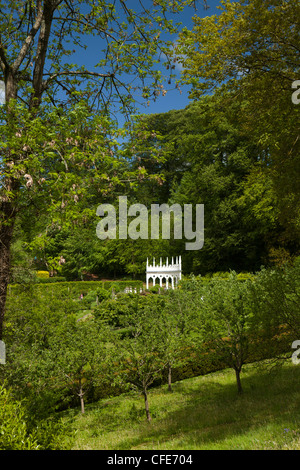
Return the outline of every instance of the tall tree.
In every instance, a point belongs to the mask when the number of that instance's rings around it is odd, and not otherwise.
[[[280,213],[280,218],[285,227],[285,240],[292,244],[299,243],[300,226],[299,213],[300,189],[299,128],[300,107],[292,102],[293,84],[299,77],[299,54],[300,4],[291,0],[245,0],[238,2],[223,0],[220,7],[220,14],[204,18],[194,17],[194,26],[192,31],[184,30],[178,44],[184,66],[182,82],[192,84],[192,97],[199,97],[199,94],[214,91],[221,94],[224,89],[232,89],[237,100],[243,97],[240,108],[240,116],[246,133],[250,134],[266,153],[265,166],[267,173],[271,175]]]
[[[124,0],[108,1],[79,0],[75,2],[64,0],[0,1],[0,77],[5,83],[5,105],[1,111],[1,135],[0,212],[0,339],[2,335],[7,288],[10,268],[10,250],[16,216],[23,208],[34,202],[40,208],[45,194],[56,214],[66,207],[66,201],[73,214],[77,202],[88,186],[88,175],[96,175],[98,187],[107,179],[107,175],[98,164],[113,154],[113,146],[109,142],[111,123],[109,117],[114,104],[118,103],[115,109],[130,113],[135,99],[143,95],[147,99],[156,96],[162,82],[162,73],[157,66],[159,56],[164,55],[166,63],[170,62],[171,41],[166,41],[162,33],[171,34],[177,30],[169,16],[195,1],[185,0],[170,3],[166,0],[156,0],[150,7],[139,1],[137,10],[130,9]],[[79,48],[86,49],[88,41],[93,36],[96,51],[93,67],[73,63],[72,56]],[[83,180],[78,176],[84,174]]]
[[[166,113],[151,115],[143,118],[144,124],[160,135],[161,144],[165,147],[165,157],[157,171],[162,174],[164,181],[158,194],[159,202],[205,204],[205,241],[202,250],[184,254],[184,267],[187,272],[201,273],[231,269],[239,270],[254,270],[267,261],[269,251],[277,242],[283,231],[278,219],[278,209],[276,205],[276,197],[270,173],[265,170],[266,153],[256,142],[252,135],[246,134],[239,115],[243,102],[235,98],[233,93],[223,93],[221,98],[216,92],[213,96],[204,96],[182,110],[173,110]],[[177,253],[183,246],[176,241]],[[149,138],[149,149],[155,144]],[[147,188],[143,185],[142,192]]]

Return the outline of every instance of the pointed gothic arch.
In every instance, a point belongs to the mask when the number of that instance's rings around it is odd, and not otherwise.
[[[168,289],[170,284],[172,289],[177,287],[178,283],[181,279],[181,256],[176,256],[174,261],[174,257],[171,258],[171,263],[169,263],[167,256],[165,265],[162,262],[162,258],[160,258],[160,264],[156,265],[155,262],[155,257],[151,266],[148,261],[147,257],[146,272],[146,289],[150,288],[149,287],[149,282],[152,278],[153,286],[157,285],[156,284],[157,278],[161,288],[163,285],[163,280],[165,279],[166,290]]]

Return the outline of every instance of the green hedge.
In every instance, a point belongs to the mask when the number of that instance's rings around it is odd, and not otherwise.
[[[108,289],[108,290],[113,288],[116,293],[124,291],[126,287],[131,287],[132,289],[136,288],[137,290],[141,288],[143,288],[143,281],[123,280],[121,281],[103,281],[103,288]]]
[[[81,294],[86,295],[91,291],[95,291],[100,288],[107,290],[109,290],[113,288],[116,293],[119,292],[124,291],[126,287],[130,287],[139,289],[143,287],[143,281],[67,281],[53,282],[56,278],[54,277],[47,280],[54,279],[49,282],[42,281],[28,286],[17,284],[9,285],[8,289],[8,293],[13,295],[23,291],[29,288],[34,291],[42,293],[45,289],[50,292],[55,296],[58,296],[62,298],[66,297],[79,298]]]
[[[38,278],[38,283],[53,283],[62,282],[66,282],[66,278],[64,277],[60,277],[56,276],[54,277],[42,278]]]
[[[195,289],[200,288],[209,284],[213,280],[217,279],[226,281],[230,277],[230,272],[217,272],[209,274],[203,276],[199,275],[195,276],[196,275],[188,275],[184,276],[180,282],[180,287],[186,290],[191,290]],[[237,279],[240,281],[252,280],[255,276],[254,274],[246,272],[242,272],[237,274]]]
[[[42,279],[48,279],[49,277],[49,272],[47,271],[38,271],[36,272],[37,278]]]

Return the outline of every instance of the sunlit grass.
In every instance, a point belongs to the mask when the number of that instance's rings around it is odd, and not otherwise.
[[[66,413],[66,419],[70,419],[76,433],[72,449],[105,449],[112,450],[147,449],[154,450],[233,449],[300,449],[300,368],[289,361],[281,368],[272,372],[249,365],[245,369],[242,375],[244,392],[240,397],[237,392],[233,370],[227,370],[175,383],[171,394],[164,385],[150,391],[149,398],[152,421],[147,423],[141,395],[133,393],[101,400],[95,404],[87,405],[85,414],[81,415],[79,410],[73,410]]]

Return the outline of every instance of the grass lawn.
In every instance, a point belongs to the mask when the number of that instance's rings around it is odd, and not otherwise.
[[[300,450],[300,367],[288,360],[283,367],[272,371],[252,365],[245,366],[241,376],[244,393],[238,397],[234,371],[230,369],[178,382],[173,385],[173,393],[168,392],[166,385],[151,390],[149,394],[150,411],[152,415],[151,423],[146,422],[143,399],[140,395],[133,393],[107,399],[86,406],[86,413],[82,415],[79,408],[65,413],[65,419],[69,420],[76,433],[72,449],[89,450],[186,450],[205,449],[216,450],[239,449],[245,450],[290,449]]]

